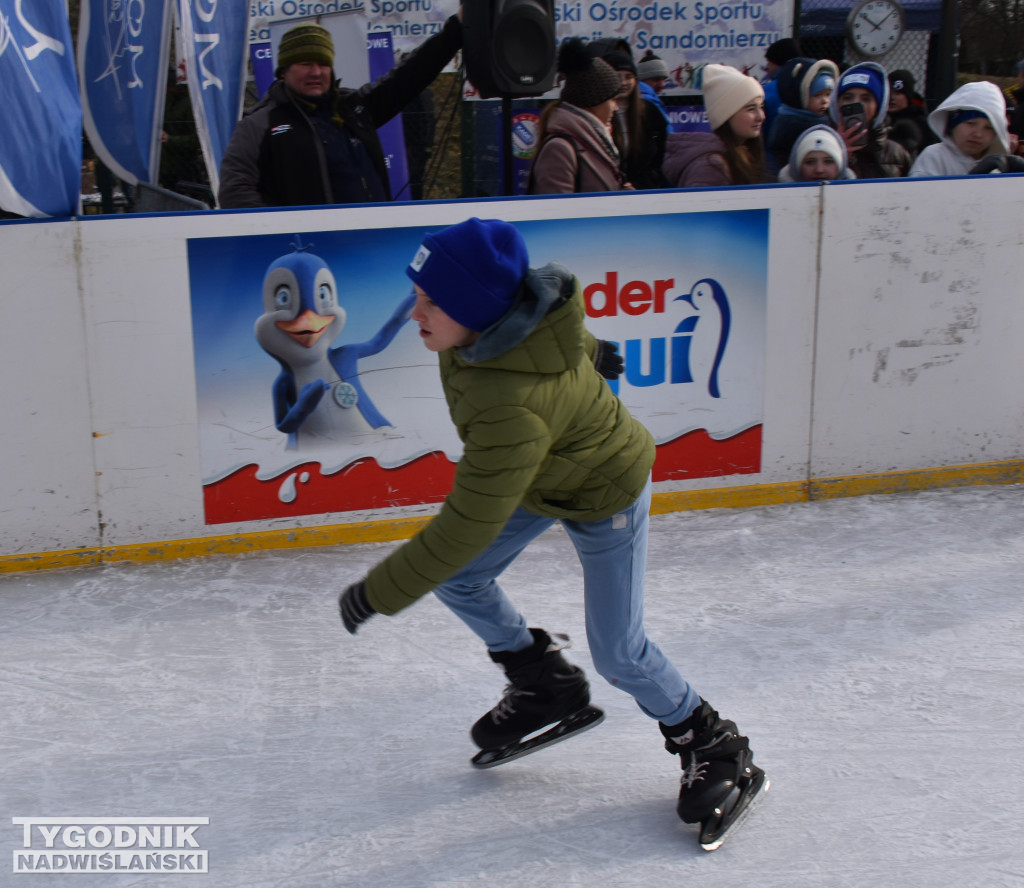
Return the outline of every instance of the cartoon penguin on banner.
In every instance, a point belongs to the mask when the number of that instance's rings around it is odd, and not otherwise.
[[[689,293],[676,297],[675,301],[684,301],[701,313],[696,317],[690,316],[683,321],[676,330],[677,333],[692,333],[697,326],[698,320],[702,321],[702,341],[714,344],[714,354],[711,360],[708,378],[708,393],[713,398],[721,398],[719,375],[731,329],[731,311],[727,295],[721,285],[715,279],[705,278],[695,283]],[[708,329],[709,325],[718,329]]]
[[[292,450],[391,427],[360,384],[358,360],[379,353],[389,345],[407,319],[416,299],[413,292],[404,299],[376,335],[366,342],[330,347],[345,326],[347,312],[339,305],[336,279],[324,260],[309,251],[311,245],[303,246],[296,236],[291,252],[273,261],[267,268],[263,285],[264,314],[255,322],[255,336],[261,347],[279,362],[281,370],[272,387],[275,427],[288,436],[287,449]]]

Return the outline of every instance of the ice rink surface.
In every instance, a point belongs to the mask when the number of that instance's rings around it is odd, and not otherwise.
[[[0,807],[5,823],[0,885],[237,888],[373,888],[573,886],[743,888],[1020,888],[1024,883],[1024,486],[949,489],[757,508],[679,513],[651,519],[647,628],[706,699],[740,726],[774,785],[762,804],[721,850],[708,855],[674,813],[679,764],[663,750],[657,727],[624,695],[593,674],[583,631],[579,567],[567,537],[557,528],[539,539],[506,575],[504,584],[533,624],[574,636],[570,658],[591,672],[594,700],[609,713],[604,724],[561,745],[491,771],[472,770],[468,727],[500,696],[504,678],[471,635],[432,596],[393,618],[377,617],[350,638],[337,617],[336,594],[398,544],[376,544],[249,556],[8,575],[0,578]],[[13,874],[11,861],[23,842],[13,817],[209,817],[193,835],[209,855],[209,874]]]

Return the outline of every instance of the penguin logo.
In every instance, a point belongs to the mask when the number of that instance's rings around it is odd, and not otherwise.
[[[275,428],[288,436],[287,449],[338,441],[352,435],[391,427],[360,383],[358,360],[378,353],[388,346],[407,319],[415,300],[414,292],[405,297],[382,327],[369,341],[332,347],[345,326],[347,315],[338,300],[337,281],[329,266],[296,236],[289,252],[269,264],[263,282],[263,313],[255,323],[255,337],[262,348],[279,362],[281,370],[272,387]],[[330,388],[333,397],[322,397]]]
[[[684,301],[691,305],[699,314],[698,318],[687,317],[676,328],[676,333],[692,333],[700,321],[706,321],[701,330],[706,330],[709,324],[718,323],[717,341],[708,380],[708,392],[712,398],[721,398],[719,375],[731,329],[731,311],[726,293],[720,284],[714,279],[706,278],[695,283],[689,293],[676,297],[675,301]]]

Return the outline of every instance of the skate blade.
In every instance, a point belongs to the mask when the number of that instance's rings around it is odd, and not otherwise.
[[[767,793],[772,783],[760,769],[748,785],[750,789],[730,812],[722,818],[710,817],[703,822],[700,834],[700,845],[703,850],[711,852],[719,849],[731,833],[741,825]]]
[[[586,706],[541,733],[522,741],[500,748],[482,750],[471,759],[471,763],[475,768],[484,769],[494,767],[539,751],[596,726],[604,720],[605,714],[602,709],[592,706]]]

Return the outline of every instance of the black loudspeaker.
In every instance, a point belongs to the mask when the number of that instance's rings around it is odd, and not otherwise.
[[[463,7],[463,50],[467,77],[483,98],[510,98],[542,95],[554,86],[557,50],[555,32],[554,0],[465,0]]]

